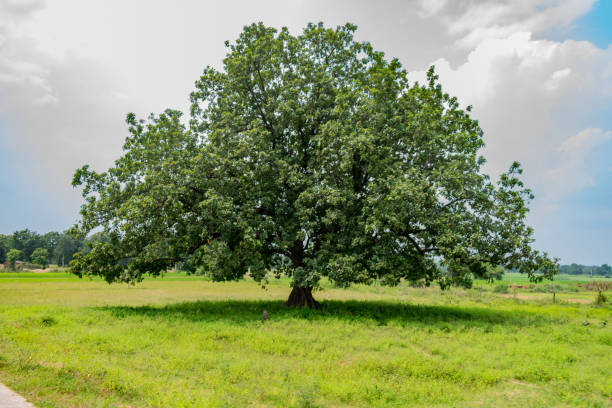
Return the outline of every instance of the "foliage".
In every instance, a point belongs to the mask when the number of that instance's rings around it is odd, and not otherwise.
[[[45,234],[41,235],[41,239],[44,245],[40,246],[48,251],[49,261],[51,261],[54,252],[61,238],[66,235],[53,231],[52,231]]]
[[[493,292],[497,293],[501,293],[505,294],[509,292],[509,288],[508,284],[504,283],[500,283],[500,284],[495,285],[493,289]]]
[[[18,231],[14,232],[11,237],[11,248],[19,250],[21,254],[21,258],[18,260],[25,261],[31,261],[31,255],[35,249],[44,246],[40,235],[28,229]]]
[[[8,249],[6,244],[4,240],[0,237],[0,264],[4,263],[6,260]]]
[[[582,291],[580,287],[576,285],[560,284],[556,282],[551,284],[545,284],[535,285],[533,289],[534,292],[546,293],[561,292],[561,291],[568,292],[577,292]]]
[[[10,267],[14,270],[17,261],[20,260],[21,256],[21,251],[13,248],[8,251],[7,256],[7,260],[9,263]]]
[[[110,239],[108,235],[104,231],[100,231],[87,236],[82,242],[81,251],[86,254],[90,252],[96,245],[98,243],[109,243]]]
[[[62,234],[59,238],[53,252],[53,259],[57,265],[68,265],[73,258],[74,254],[80,250],[82,246],[82,242],[76,239],[72,236],[68,234]]]
[[[53,231],[43,234],[42,235],[28,229],[24,229],[8,235],[0,235],[0,264],[6,260],[6,252],[11,249],[16,249],[21,251],[19,260],[35,263],[42,265],[44,263],[34,261],[34,251],[38,248],[46,250],[47,258],[45,265],[52,263],[61,265],[63,260],[65,265],[71,261],[74,253],[88,250],[84,245],[85,241],[88,241],[94,238],[89,237],[82,239],[78,239],[66,232],[61,233]]]
[[[596,304],[601,305],[607,303],[607,296],[603,292],[612,288],[612,284],[610,282],[594,281],[589,284],[590,285],[585,285],[585,288],[593,290],[597,290]]]
[[[609,264],[604,264],[600,266],[593,266],[579,265],[574,263],[570,265],[559,265],[559,273],[575,275],[608,276],[612,276],[612,268]]]
[[[78,231],[83,235],[100,226],[109,235],[109,241],[96,243],[89,254],[77,254],[70,268],[78,275],[99,275],[111,281],[138,282],[146,272],[156,276],[181,261],[193,272],[199,267],[216,281],[235,280],[248,274],[258,281],[265,281],[267,272],[291,277],[294,289],[289,302],[317,306],[310,293],[324,276],[340,286],[378,281],[394,286],[403,280],[437,282],[443,289],[453,285],[470,286],[473,277],[487,277],[487,267],[499,265],[528,274],[534,282],[555,275],[557,263],[532,248],[532,229],[524,223],[532,193],[520,181],[521,170],[517,162],[494,184],[480,170],[485,160],[478,154],[483,145],[482,130],[455,98],[443,92],[432,67],[426,84],[410,84],[398,60],[387,60],[369,44],[354,41],[355,26],[348,24],[334,30],[310,23],[299,37],[256,23],[245,28],[223,59],[224,71],[206,68],[191,96],[191,119],[188,126],[181,120],[181,112],[169,110],[144,122],[131,113],[126,117],[130,135],[125,142],[123,155],[109,171],[98,173],[84,166],[75,173],[73,185],[83,187],[84,204]]]
[[[493,281],[497,281],[502,280],[503,277],[506,272],[504,268],[502,266],[496,265],[487,265],[486,274],[480,277],[482,279],[486,279],[491,282]]]
[[[601,291],[598,291],[596,299],[596,304],[601,305],[606,303],[608,299],[607,300],[607,296]]]
[[[31,260],[32,262],[41,266],[44,271],[48,265],[48,259],[49,255],[47,249],[45,248],[38,248],[33,251],[33,252],[31,256]]]

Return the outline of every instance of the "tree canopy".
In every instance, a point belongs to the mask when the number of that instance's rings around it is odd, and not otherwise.
[[[19,256],[17,260],[36,263],[43,264],[38,256],[38,262],[33,259],[37,256],[33,253],[39,248],[46,250],[46,265],[54,263],[62,266],[69,263],[76,252],[88,252],[89,248],[88,242],[96,239],[98,236],[94,234],[89,237],[81,239],[75,239],[73,235],[67,231],[63,232],[59,232],[53,231],[41,234],[28,229],[23,229],[7,235],[0,234],[0,263],[5,262],[7,253],[11,249],[19,250]]]
[[[573,263],[569,265],[559,265],[559,273],[569,274],[574,275],[586,275],[605,276],[609,277],[612,276],[612,267],[607,264],[603,264],[600,266],[592,266],[580,265]]]
[[[157,275],[179,263],[190,271],[208,274],[215,280],[235,280],[247,275],[261,282],[269,274],[290,276],[293,288],[287,305],[318,306],[311,293],[323,276],[340,286],[378,281],[392,286],[402,280],[468,286],[474,277],[487,277],[491,266],[502,266],[528,274],[532,281],[555,275],[557,262],[532,248],[533,230],[524,223],[532,193],[520,181],[521,168],[517,162],[495,184],[480,170],[485,161],[479,153],[484,144],[482,129],[456,99],[444,92],[432,67],[426,84],[410,83],[398,59],[388,59],[368,43],[354,41],[355,25],[348,24],[330,30],[321,24],[309,24],[300,35],[292,36],[285,27],[279,31],[259,23],[247,26],[234,43],[225,42],[228,49],[221,72],[207,66],[192,92],[190,119],[184,122],[181,112],[172,109],[139,121],[133,113],[127,116],[128,133],[123,154],[109,170],[99,173],[86,166],[76,171],[72,185],[83,187],[82,219],[75,228],[81,235],[101,227],[108,240],[96,242],[88,254],[77,254],[70,268],[78,275],[100,275],[108,281],[138,281],[147,273]]]
[[[13,248],[8,251],[7,256],[7,261],[12,269],[14,270],[16,266],[16,263],[19,259],[21,255],[21,251]]]
[[[0,235],[0,264],[5,262],[6,260],[7,253],[9,248],[8,248],[2,235]]]
[[[47,249],[45,248],[38,248],[33,251],[33,252],[31,256],[31,260],[32,262],[41,266],[43,270],[47,267],[49,263],[48,260],[49,255]]]
[[[30,261],[31,256],[35,249],[44,246],[42,236],[28,229],[23,229],[25,230],[15,231],[11,236],[11,240],[10,247],[21,251],[21,256],[20,260],[25,261]]]

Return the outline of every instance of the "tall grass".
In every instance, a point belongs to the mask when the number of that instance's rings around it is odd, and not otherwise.
[[[288,281],[272,281],[264,291],[253,282],[213,283],[179,275],[147,281],[135,287],[108,285],[98,280],[82,281],[66,275],[0,277],[0,378],[41,407],[317,407],[410,407],[435,406],[474,407],[609,406],[612,398],[612,334],[612,307],[563,301],[563,296],[592,296],[594,292],[558,294],[562,302],[553,305],[547,294],[520,291],[534,298],[521,299],[492,292],[493,286],[480,281],[475,289],[443,292],[436,288],[359,286],[343,291],[327,285],[315,296],[323,304],[322,310],[288,309],[282,305],[289,291]],[[261,323],[262,309],[268,310],[269,321]]]

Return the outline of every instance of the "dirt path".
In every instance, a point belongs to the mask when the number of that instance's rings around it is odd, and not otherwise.
[[[35,408],[35,406],[29,403],[22,397],[2,384],[0,382],[0,408]]]

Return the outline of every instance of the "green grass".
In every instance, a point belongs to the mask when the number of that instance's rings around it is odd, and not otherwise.
[[[444,293],[436,288],[358,286],[345,291],[327,285],[314,296],[324,305],[320,311],[288,309],[282,305],[289,292],[287,280],[272,281],[264,291],[255,282],[210,283],[198,277],[170,274],[162,279],[149,279],[136,286],[109,285],[98,280],[79,280],[67,274],[1,273],[0,278],[0,379],[40,407],[406,407],[506,407],[581,406],[604,407],[612,405],[612,306],[576,303],[577,299],[593,302],[596,292],[583,290],[579,285],[587,280],[558,281],[556,305],[550,293],[536,291],[517,277],[504,283],[526,286],[506,294],[493,292],[496,283],[477,282],[474,289],[453,289]],[[263,308],[268,310],[270,318],[264,325],[260,319]]]

